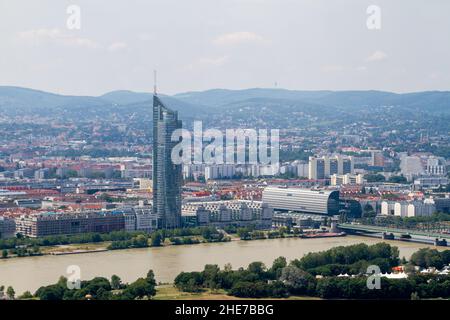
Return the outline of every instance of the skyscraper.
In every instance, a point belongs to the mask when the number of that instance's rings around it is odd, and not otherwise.
[[[153,98],[153,207],[154,213],[158,215],[160,228],[177,228],[181,226],[181,199],[182,177],[182,164],[174,164],[171,158],[171,153],[173,148],[179,141],[171,141],[172,132],[182,127],[182,123],[178,118],[178,113],[166,107],[155,94]]]

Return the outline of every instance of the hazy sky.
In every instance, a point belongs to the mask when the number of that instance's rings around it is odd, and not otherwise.
[[[153,69],[158,69],[158,86],[160,91],[169,94],[186,91],[219,88],[237,89],[259,87],[278,87],[303,90],[329,89],[336,90],[371,89],[401,92],[428,90],[450,90],[450,1],[444,0],[189,0],[0,0],[0,85],[14,85],[67,94],[99,95],[112,90],[125,89],[151,92],[153,84]],[[78,5],[81,10],[81,30],[68,30],[66,23],[69,16],[66,11],[69,5]],[[370,5],[377,5],[381,10],[381,30],[369,30],[365,22],[369,16],[366,11]]]

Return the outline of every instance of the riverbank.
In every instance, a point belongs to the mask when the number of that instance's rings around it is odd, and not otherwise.
[[[111,241],[106,241],[104,242],[100,242],[90,243],[59,245],[45,246],[41,246],[39,254],[28,256],[23,256],[11,255],[3,259],[25,258],[49,255],[56,255],[54,256],[88,253],[97,253],[107,251],[132,250],[137,248],[131,248],[127,247],[114,249],[110,249]],[[247,241],[272,240],[286,238],[294,238],[313,239],[324,238],[341,237],[347,235],[344,233],[312,233],[300,235],[287,234],[279,237],[273,238],[267,236],[267,232],[265,232],[265,238],[257,239],[242,239],[235,234],[226,234],[229,240],[219,242],[238,241]],[[194,243],[174,243],[167,239],[158,246],[152,246],[144,247],[142,248],[176,246],[197,245],[203,243],[218,243],[213,241],[208,241],[198,236],[188,236],[184,237],[180,237],[181,239],[186,238],[190,238],[196,240]]]
[[[398,241],[384,241],[380,239],[356,236],[345,237],[312,239],[286,238],[245,241],[233,241],[218,243],[204,243],[193,245],[169,245],[171,246],[108,251],[91,254],[86,253],[56,256],[50,255],[27,257],[19,259],[0,259],[0,285],[11,286],[20,294],[28,289],[33,292],[41,286],[55,283],[60,276],[68,276],[73,273],[67,273],[68,267],[76,265],[80,268],[82,279],[91,279],[97,276],[101,276],[109,278],[114,274],[119,275],[124,282],[131,282],[146,274],[151,269],[155,272],[156,282],[173,283],[175,277],[182,271],[189,271],[202,270],[205,264],[216,264],[222,267],[229,262],[234,268],[245,267],[253,261],[260,261],[269,266],[276,257],[283,256],[288,260],[301,258],[305,253],[323,251],[338,246],[345,246],[358,243],[374,244],[380,242],[386,242],[399,248],[401,257],[409,258],[411,254],[421,248],[434,246]],[[439,250],[446,248],[435,248]]]

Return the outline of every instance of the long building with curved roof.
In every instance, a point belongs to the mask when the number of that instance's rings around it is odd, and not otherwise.
[[[325,215],[335,215],[339,214],[339,191],[331,190],[314,190],[298,188],[268,187],[264,189],[262,196],[262,201],[272,207],[276,210],[291,211],[306,213]]]

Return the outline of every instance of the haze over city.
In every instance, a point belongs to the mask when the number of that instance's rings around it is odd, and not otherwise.
[[[150,92],[153,84],[152,69],[158,69],[160,91],[168,94],[216,88],[238,89],[259,87],[268,88],[276,87],[299,90],[382,90],[400,92],[435,90],[447,90],[450,82],[450,43],[446,34],[450,27],[448,16],[450,2],[443,0],[430,1],[425,7],[422,1],[370,1],[348,0],[343,1],[305,0],[207,0],[177,1],[173,0],[129,1],[53,1],[49,0],[35,1],[16,0],[0,2],[0,85],[11,85],[31,88],[63,94],[82,95],[100,95],[116,89]],[[367,29],[366,21],[370,15],[366,11],[370,5],[377,5],[381,10],[381,29],[372,30]],[[81,28],[69,30],[66,25],[69,14],[65,12],[70,5],[77,5],[81,10]]]

